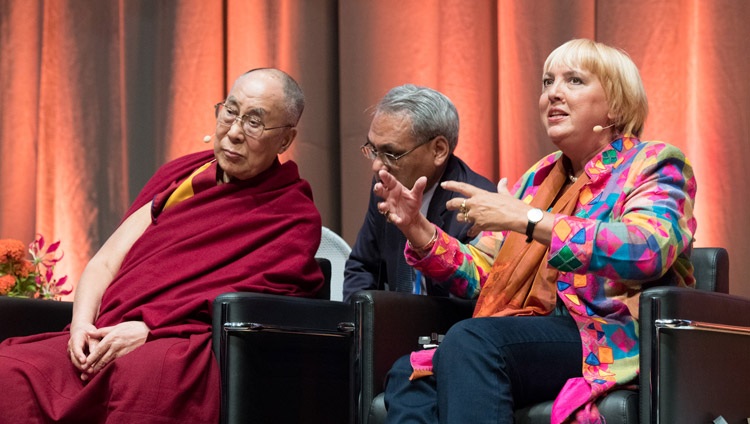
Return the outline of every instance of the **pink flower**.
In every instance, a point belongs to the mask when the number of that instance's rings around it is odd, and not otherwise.
[[[38,234],[35,240],[29,244],[28,251],[31,255],[31,260],[25,258],[26,254],[26,246],[18,240],[6,239],[0,240],[0,295],[49,299],[57,299],[61,296],[71,293],[72,289],[66,289],[67,276],[58,279],[54,278],[54,267],[63,257],[62,251],[58,252],[60,241],[55,242],[45,247],[45,241],[43,236]]]

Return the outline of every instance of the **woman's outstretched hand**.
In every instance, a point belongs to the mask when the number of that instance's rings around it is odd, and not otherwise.
[[[380,181],[374,185],[374,193],[383,199],[377,206],[380,213],[386,216],[387,220],[396,226],[403,233],[413,246],[424,246],[432,239],[435,233],[435,228],[420,211],[427,180],[424,176],[417,179],[412,189],[405,188],[392,174],[384,170],[379,170],[378,175]]]
[[[411,190],[402,185],[393,175],[384,170],[380,170],[378,176],[380,180],[374,187],[374,193],[383,199],[378,205],[378,209],[380,213],[386,216],[387,220],[398,227],[407,226],[416,221],[420,211],[423,195],[427,180],[424,176],[417,179],[414,186]]]
[[[470,223],[472,226],[468,232],[469,236],[474,237],[483,231],[498,231],[511,230],[520,231],[524,229],[519,227],[519,222],[524,225],[526,213],[529,206],[512,196],[507,187],[507,179],[503,178],[499,181],[496,194],[465,183],[454,181],[446,181],[441,184],[444,189],[460,193],[464,197],[455,197],[446,203],[447,210],[458,210],[457,221]]]

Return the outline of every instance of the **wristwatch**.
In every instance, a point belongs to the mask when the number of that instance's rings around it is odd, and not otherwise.
[[[543,216],[543,211],[538,208],[531,208],[527,213],[528,225],[527,223],[526,233],[527,237],[526,242],[529,243],[533,240],[533,234],[536,224],[542,220]]]

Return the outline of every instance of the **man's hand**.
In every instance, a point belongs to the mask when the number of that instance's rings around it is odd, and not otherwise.
[[[95,326],[91,324],[86,324],[80,325],[72,324],[70,330],[70,338],[68,344],[68,352],[71,362],[79,371],[83,372],[87,357],[91,347],[91,342],[98,342],[94,340],[90,340],[89,333],[96,330]]]
[[[76,367],[82,371],[81,378],[86,380],[103,369],[106,365],[144,344],[148,336],[150,330],[143,321],[128,321],[109,327],[105,327],[97,329],[92,327],[84,333],[87,338],[88,355]],[[79,357],[71,351],[71,355],[75,365]],[[75,347],[72,328],[71,330],[71,342]]]

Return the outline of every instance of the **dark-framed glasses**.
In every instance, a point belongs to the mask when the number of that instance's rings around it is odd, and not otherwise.
[[[403,153],[397,155],[386,152],[380,152],[374,147],[370,141],[368,141],[360,147],[362,153],[364,157],[372,161],[378,158],[388,167],[392,167],[397,165],[397,161],[406,156],[417,149],[433,140],[435,138],[431,138],[419,143],[411,149]]]
[[[239,111],[230,106],[225,105],[222,101],[214,105],[215,109],[215,115],[217,119],[217,124],[226,127],[231,127],[235,122],[240,121],[240,126],[246,136],[256,139],[260,138],[265,130],[272,130],[286,128],[293,128],[296,126],[291,124],[273,127],[266,127],[264,123],[260,120],[258,116],[249,114],[239,116]]]

